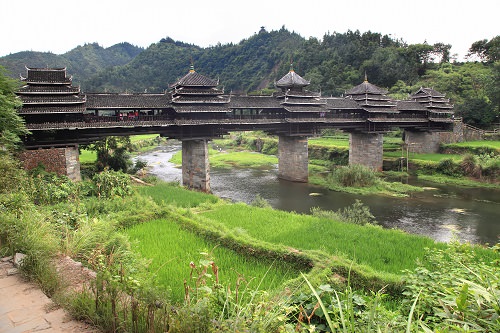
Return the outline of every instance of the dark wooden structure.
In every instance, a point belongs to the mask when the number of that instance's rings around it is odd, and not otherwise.
[[[187,74],[171,86],[168,92],[156,94],[127,94],[95,93],[83,94],[78,87],[74,87],[64,68],[27,68],[27,76],[21,78],[25,84],[17,93],[24,104],[18,113],[25,118],[27,126],[32,134],[25,138],[25,145],[29,148],[49,146],[54,147],[89,142],[108,135],[126,135],[148,133],[158,133],[164,136],[180,139],[221,136],[231,131],[246,130],[263,130],[272,134],[306,136],[314,135],[324,128],[337,128],[358,133],[383,133],[395,127],[414,130],[431,131],[449,130],[452,125],[453,106],[440,93],[428,88],[422,88],[405,101],[395,101],[388,97],[384,90],[366,81],[346,92],[345,97],[325,98],[319,93],[305,90],[309,83],[292,69],[275,84],[278,90],[271,96],[241,96],[224,93],[218,82],[200,74],[191,68]]]

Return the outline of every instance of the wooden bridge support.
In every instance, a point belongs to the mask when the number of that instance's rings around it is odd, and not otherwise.
[[[298,182],[308,182],[308,140],[306,136],[293,137],[287,136],[279,136],[278,153],[279,164],[278,167],[278,177],[282,179]]]
[[[365,133],[350,133],[349,140],[349,165],[359,164],[378,171],[382,171],[383,163],[383,134]]]
[[[33,169],[41,165],[49,172],[54,172],[60,175],[65,175],[69,178],[75,181],[81,181],[79,154],[78,146],[73,146],[71,147],[30,150],[23,151],[19,157],[23,164],[23,167],[27,170]]]
[[[209,164],[207,139],[195,139],[191,140],[182,140],[182,181],[183,185],[191,189],[199,190],[205,192],[210,192],[210,166]]]

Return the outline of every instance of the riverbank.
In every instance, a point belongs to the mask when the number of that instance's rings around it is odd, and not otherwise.
[[[439,307],[441,303],[433,295],[444,293],[454,298],[456,282],[468,277],[474,285],[482,285],[481,279],[490,273],[490,264],[496,257],[494,250],[468,245],[436,243],[430,239],[370,225],[362,226],[325,217],[312,216],[228,203],[211,195],[188,191],[180,187],[167,184],[131,188],[122,175],[107,171],[98,178],[106,182],[106,189],[84,181],[80,187],[72,187],[64,180],[58,188],[41,185],[3,194],[0,199],[9,203],[0,213],[0,232],[3,250],[19,249],[27,254],[26,274],[39,280],[53,296],[60,290],[46,269],[44,258],[50,258],[55,253],[65,254],[82,261],[96,272],[96,283],[84,293],[78,293],[61,303],[77,318],[86,318],[108,330],[118,332],[150,330],[176,332],[206,331],[223,332],[245,330],[264,333],[306,331],[327,325],[323,317],[306,309],[313,309],[318,302],[315,295],[320,293],[333,303],[327,304],[328,313],[339,326],[350,325],[357,331],[365,331],[372,327],[396,331],[409,326],[416,330],[423,325],[430,325],[431,330],[450,326],[445,320],[424,322],[418,315],[412,316],[410,309],[417,296],[412,290],[429,290],[425,303],[414,305],[418,313]],[[303,275],[292,270],[276,288],[265,289],[259,281],[266,278],[275,261],[298,268]],[[446,288],[437,290],[425,285],[430,280],[418,278],[425,269],[446,283]],[[125,233],[136,227],[145,227],[139,235],[160,236],[157,240],[131,240]],[[213,247],[220,247],[235,254],[240,260],[217,260]],[[190,251],[182,250],[177,255],[156,245],[169,241],[175,246],[193,246]],[[345,313],[356,311],[358,315],[341,320],[333,302],[336,296]],[[173,233],[171,228],[212,243],[205,246]],[[254,266],[253,260],[270,267],[257,273],[245,273],[244,266]],[[56,190],[67,195],[51,196],[52,202],[43,204],[35,198]],[[158,279],[160,267],[174,273],[168,282],[161,283]],[[235,279],[223,280],[223,272],[233,270],[238,273]],[[174,300],[170,288],[180,290],[184,296],[181,301]],[[356,310],[347,306],[352,299],[365,300]],[[464,262],[481,278],[469,277]],[[153,252],[142,251],[140,244],[150,244]],[[53,183],[53,178],[36,177],[36,181]],[[475,324],[479,315],[470,314],[468,321]],[[492,308],[486,300],[480,299],[486,309]],[[81,191],[86,188],[95,188],[98,192]],[[313,286],[311,291],[304,283],[305,279]],[[30,183],[28,178],[17,186]],[[425,246],[433,250],[422,252]]]

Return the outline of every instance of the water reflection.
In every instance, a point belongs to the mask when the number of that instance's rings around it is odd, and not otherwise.
[[[362,196],[325,190],[314,185],[285,181],[277,178],[277,168],[270,171],[232,168],[234,169],[211,169],[211,187],[214,194],[230,200],[251,203],[258,194],[269,202],[274,208],[302,213],[309,213],[312,206],[328,210],[337,210],[352,204],[357,198],[369,206],[378,223],[387,228],[397,228],[412,233],[428,236],[438,241],[446,242],[456,238],[462,241],[493,244],[499,241],[500,229],[500,191],[488,189],[475,189],[420,182],[410,178],[409,182],[428,188],[423,192],[415,193],[409,198],[392,198],[374,195]],[[140,158],[148,162],[150,173],[164,180],[181,182],[181,170],[168,162],[172,155],[180,149],[180,144],[176,143],[163,147],[157,151],[144,154]]]

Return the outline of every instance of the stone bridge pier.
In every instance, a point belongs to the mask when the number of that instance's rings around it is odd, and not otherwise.
[[[383,135],[378,133],[350,133],[349,138],[349,165],[360,164],[377,171],[382,171],[383,163]]]
[[[285,136],[279,136],[278,151],[278,157],[279,161],[278,166],[278,177],[286,180],[298,182],[308,182],[308,140],[307,136]]]
[[[31,170],[37,167],[42,164],[47,172],[54,172],[59,175],[65,175],[69,178],[75,181],[80,181],[81,179],[79,155],[78,145],[61,148],[54,148],[30,150],[23,151],[19,156],[25,170]]]
[[[182,184],[188,188],[210,193],[210,167],[208,155],[208,139],[186,139],[182,141]]]
[[[441,141],[440,133],[438,132],[415,131],[405,130],[404,135],[404,141],[408,146],[409,152],[420,153],[437,153],[440,147]]]

